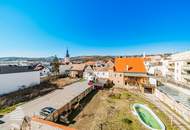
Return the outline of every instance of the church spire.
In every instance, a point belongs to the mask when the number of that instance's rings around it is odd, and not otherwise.
[[[66,53],[66,57],[69,58],[70,57],[69,52],[67,47]]]
[[[67,47],[66,54],[64,60],[65,65],[66,64],[69,64],[70,62],[70,57],[68,48]]]

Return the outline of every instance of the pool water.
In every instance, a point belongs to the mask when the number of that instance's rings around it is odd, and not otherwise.
[[[163,123],[151,109],[146,106],[142,104],[135,104],[134,103],[133,108],[136,116],[137,114],[138,118],[142,124],[146,126],[148,129],[155,130],[165,130],[165,125]]]
[[[143,108],[139,106],[136,106],[135,108],[138,114],[144,123],[151,127],[152,128],[160,130],[162,129],[160,125],[156,119],[152,116],[150,112]]]

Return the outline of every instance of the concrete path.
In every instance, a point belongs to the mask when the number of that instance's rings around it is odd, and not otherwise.
[[[151,102],[151,103],[155,105],[169,117],[173,122],[174,123],[178,126],[180,130],[190,130],[190,123],[188,123],[181,117],[175,113],[167,106],[163,103],[157,98],[156,99],[155,95],[149,94],[145,94],[144,98]]]

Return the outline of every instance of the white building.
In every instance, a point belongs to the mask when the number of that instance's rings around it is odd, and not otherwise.
[[[109,71],[105,70],[95,70],[94,73],[96,77],[96,78],[100,78],[109,79]]]
[[[167,61],[168,62],[167,65],[167,72],[168,72],[166,76],[167,78],[175,81],[176,82],[181,83],[188,86],[189,84],[190,86],[190,51],[188,51],[184,52],[178,53],[171,55],[171,60]]]
[[[61,75],[65,75],[68,74],[68,73],[72,66],[70,65],[72,64],[67,64],[69,65],[60,65],[59,68],[59,72]]]
[[[12,92],[25,87],[29,87],[35,85],[40,84],[40,75],[39,71],[32,71],[34,70],[30,67],[26,66],[0,66],[0,95]]]
[[[110,79],[111,76],[113,71],[114,64],[110,59],[108,62],[103,65],[105,66],[95,67],[94,68],[94,73],[96,77],[96,78],[109,79]]]
[[[37,67],[34,68],[35,71],[39,71],[40,72],[40,76],[41,78],[46,77],[50,75],[51,75],[50,67],[49,69],[48,67],[41,64],[39,64],[35,66]]]
[[[161,69],[163,78],[164,77],[166,77],[169,72],[168,73],[168,69],[169,59],[164,59],[166,60],[162,60],[162,64]]]
[[[162,74],[162,69],[163,71],[162,66],[162,62],[163,58],[159,55],[154,55],[156,56],[150,56],[144,57],[144,61],[146,61],[144,63],[147,71],[149,75],[161,76]]]
[[[93,68],[89,65],[85,68],[85,69],[83,73],[83,78],[87,80],[93,80],[95,77]]]
[[[40,77],[46,77],[50,75],[51,73],[50,69],[46,67],[44,67],[44,68],[40,70]]]

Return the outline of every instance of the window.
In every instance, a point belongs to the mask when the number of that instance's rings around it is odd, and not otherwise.
[[[116,78],[116,73],[115,76]]]
[[[125,85],[127,85],[127,81],[125,81]]]
[[[122,74],[120,74],[120,77],[122,77]]]

